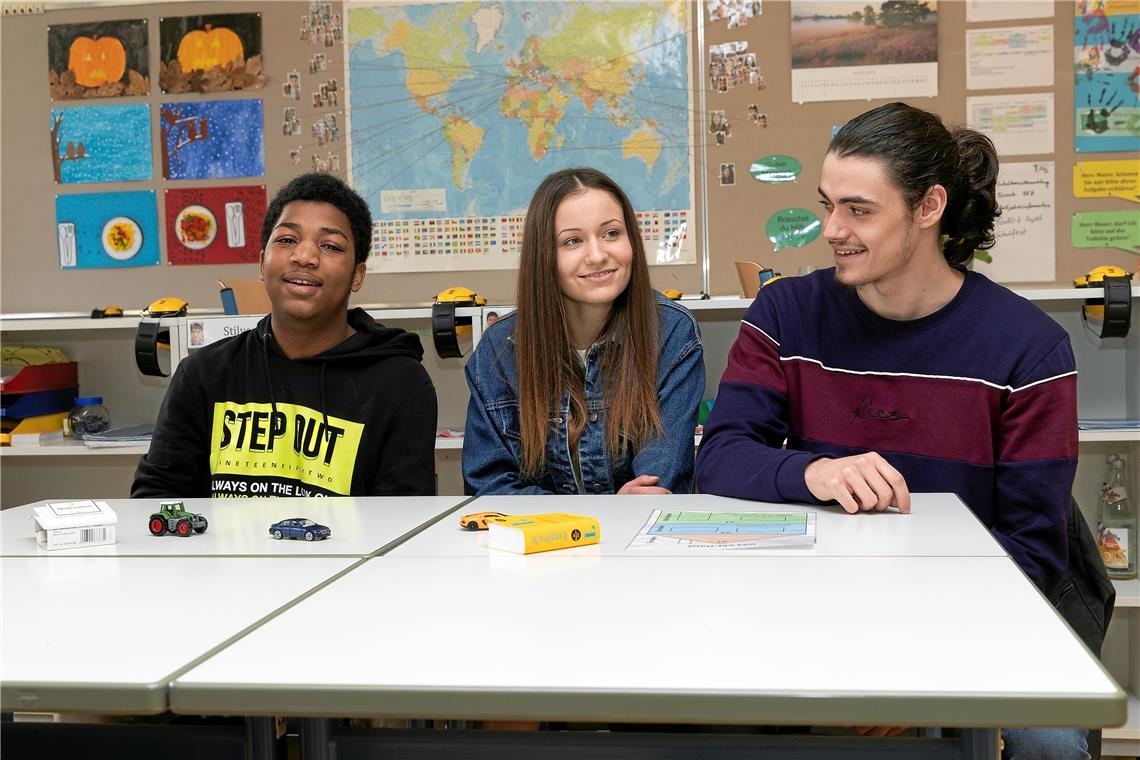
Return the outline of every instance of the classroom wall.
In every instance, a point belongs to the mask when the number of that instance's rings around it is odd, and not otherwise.
[[[81,311],[110,303],[138,309],[161,295],[181,295],[195,307],[218,308],[216,278],[257,277],[254,264],[171,267],[163,263],[157,267],[60,271],[56,254],[53,196],[57,193],[150,189],[173,187],[264,183],[272,193],[302,169],[288,163],[288,149],[302,142],[311,147],[308,131],[312,109],[303,99],[295,104],[280,93],[284,75],[295,68],[307,75],[307,60],[316,49],[330,54],[329,74],[345,81],[343,48],[318,48],[297,41],[299,18],[308,10],[306,2],[199,2],[53,10],[41,15],[4,17],[0,37],[2,44],[0,135],[3,168],[0,243],[3,272],[0,301],[2,312]],[[818,174],[831,127],[882,101],[794,104],[790,102],[789,3],[765,0],[762,15],[731,31],[723,21],[704,27],[705,50],[694,52],[693,86],[707,86],[695,69],[710,45],[733,40],[747,40],[768,85],[764,92],[745,85],[723,94],[706,91],[705,113],[698,114],[696,132],[697,221],[707,219],[712,295],[739,294],[733,260],[749,258],[786,273],[830,264],[830,251],[823,241],[775,252],[763,233],[766,218],[787,205],[816,209]],[[134,183],[54,186],[50,167],[47,25],[124,18],[149,18],[152,91],[148,97],[90,100],[100,104],[146,101],[152,105],[155,180]],[[160,178],[158,104],[183,98],[264,98],[266,174],[255,180],[165,181]],[[158,20],[161,16],[237,11],[262,13],[265,89],[210,95],[162,95],[158,89]],[[1095,265],[1109,262],[1134,269],[1136,256],[1115,249],[1071,249],[1069,228],[1071,212],[1129,208],[1121,199],[1073,199],[1070,167],[1076,159],[1120,159],[1128,154],[1076,154],[1072,148],[1073,4],[1057,1],[1053,23],[1056,30],[1054,88],[1056,99],[1056,154],[1019,157],[1015,160],[1056,160],[1058,182],[1056,200],[1057,282],[1064,283]],[[464,284],[498,302],[514,301],[514,271],[477,271],[460,273],[369,274],[355,304],[425,303],[445,287]],[[939,113],[950,123],[965,119],[965,2],[939,3],[939,96],[912,102]],[[797,183],[770,186],[753,181],[746,170],[757,157],[790,153],[804,164]],[[653,280],[659,288],[676,287],[691,295],[703,289],[700,261],[694,265],[653,267]],[[715,145],[704,127],[713,109],[723,109],[733,123],[733,135],[722,146]],[[281,108],[296,105],[306,128],[301,137],[281,136]],[[747,104],[755,102],[768,117],[767,130],[748,125]],[[718,186],[718,165],[736,163],[736,185]],[[1048,21],[974,23],[969,28]],[[707,208],[703,207],[699,181],[707,183]],[[700,245],[704,237],[698,223],[691,232]],[[164,208],[158,203],[159,224],[164,224]],[[704,13],[704,3],[696,3],[693,14]]]
[[[168,267],[164,242],[160,267],[60,270],[56,251],[54,197],[58,193],[139,190],[157,191],[159,228],[166,224],[161,192],[166,188],[265,184],[270,198],[279,187],[307,168],[290,165],[287,151],[303,142],[306,152],[316,148],[308,129],[315,110],[306,101],[309,89],[308,60],[315,51],[331,56],[326,76],[346,81],[343,47],[326,48],[298,42],[299,19],[307,12],[308,2],[198,2],[74,8],[27,16],[5,16],[0,27],[0,90],[3,94],[0,128],[3,173],[0,218],[0,252],[3,275],[0,285],[0,312],[84,311],[111,303],[135,310],[166,294],[188,299],[192,308],[220,308],[216,279],[258,277],[256,264]],[[158,109],[161,103],[184,100],[263,98],[266,176],[248,179],[169,181],[162,179]],[[160,16],[238,12],[261,12],[265,88],[216,94],[161,94],[158,85]],[[65,107],[140,102],[151,104],[154,179],[140,182],[54,185],[50,157],[50,115],[53,105]],[[139,18],[149,19],[151,92],[148,96],[52,102],[49,95],[47,27],[52,24]],[[439,291],[461,283],[499,303],[514,302],[514,272],[478,271],[459,273],[368,274],[362,290],[352,298],[354,304],[395,304],[430,303]],[[689,292],[700,290],[700,268],[697,264],[679,267],[655,267],[657,287],[680,287]],[[298,104],[281,95],[282,82],[290,70],[301,70],[304,94]],[[281,135],[282,108],[295,105],[304,125],[301,137]],[[344,167],[348,159],[342,140],[340,150]],[[345,112],[341,109],[320,109],[320,114]],[[343,13],[342,3],[334,3],[334,10]]]

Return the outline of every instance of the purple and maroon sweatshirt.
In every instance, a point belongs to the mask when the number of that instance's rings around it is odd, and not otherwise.
[[[917,320],[887,320],[865,306],[854,291],[836,285],[832,268],[766,285],[747,311],[729,359],[696,463],[696,485],[699,492],[764,501],[818,503],[803,482],[806,465],[821,456],[842,457],[875,450],[903,474],[911,492],[956,492],[1039,588],[1048,591],[1067,565],[1066,517],[1076,466],[1078,443],[1075,363],[1067,333],[1033,304],[976,273],[968,273],[957,295],[943,309]]]

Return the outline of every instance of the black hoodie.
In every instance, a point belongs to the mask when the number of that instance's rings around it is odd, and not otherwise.
[[[179,365],[164,400],[148,454],[141,458],[131,490],[131,498],[160,498],[346,495],[434,495],[434,443],[437,409],[435,390],[421,362],[423,351],[418,335],[377,324],[363,309],[355,308],[346,317],[357,333],[321,355],[291,361],[281,351],[273,337],[268,315],[253,330],[197,350]]]

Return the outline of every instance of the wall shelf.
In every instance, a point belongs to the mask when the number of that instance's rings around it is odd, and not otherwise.
[[[1117,595],[1115,605],[1117,609],[1126,607],[1135,608],[1140,607],[1140,579],[1134,578],[1127,580],[1113,580],[1112,582],[1116,590]]]
[[[66,440],[62,443],[37,446],[0,446],[0,458],[17,457],[42,457],[46,456],[57,457],[109,456],[140,456],[147,453],[149,446],[141,445],[118,447],[110,447],[90,448],[80,441],[74,440]],[[461,450],[463,445],[463,437],[435,438],[435,450]]]

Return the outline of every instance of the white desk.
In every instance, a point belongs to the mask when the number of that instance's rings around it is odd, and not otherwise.
[[[44,711],[77,710],[105,713],[153,714],[167,710],[169,681],[180,672],[276,610],[358,561],[346,558],[309,558],[292,560],[263,558],[189,557],[51,558],[3,558],[0,562],[2,601],[0,629],[0,702],[5,710]]]
[[[466,496],[441,496],[437,497],[242,499],[184,499],[187,509],[205,515],[209,523],[207,532],[186,537],[150,535],[146,518],[158,509],[161,499],[105,500],[117,514],[117,544],[47,552],[37,546],[33,535],[32,508],[48,501],[0,511],[0,552],[4,556],[67,556],[169,557],[174,556],[365,557],[461,504]],[[269,535],[270,524],[291,517],[306,517],[332,528],[331,538],[322,541],[276,540]]]
[[[551,555],[458,558],[388,557],[373,559],[184,674],[170,688],[174,712],[233,711],[255,705],[257,714],[334,715],[717,723],[778,723],[979,726],[1016,725],[1105,725],[1125,720],[1125,696],[1008,558],[880,557],[699,557],[577,558]],[[321,668],[290,670],[279,663],[301,647],[323,651]]]
[[[848,514],[839,507],[812,507],[794,504],[771,504],[704,495],[638,496],[604,496],[582,495],[550,497],[536,496],[481,497],[389,552],[392,557],[489,557],[486,531],[470,532],[459,528],[459,515],[483,511],[498,511],[509,515],[555,511],[582,514],[597,517],[603,533],[599,544],[557,551],[559,557],[642,556],[650,553],[643,550],[630,551],[625,548],[655,508],[739,512],[816,512],[817,540],[815,545],[739,552],[757,557],[774,558],[789,556],[976,556],[1005,557],[1004,549],[954,494],[922,494],[915,501],[912,513],[906,516],[896,512]],[[671,554],[690,557],[692,550],[676,549]],[[662,550],[653,549],[652,556],[662,556]]]

